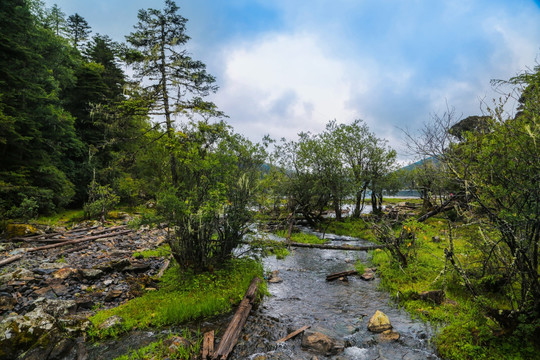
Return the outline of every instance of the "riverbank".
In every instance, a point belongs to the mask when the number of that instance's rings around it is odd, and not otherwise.
[[[481,306],[488,304],[502,308],[512,308],[497,291],[497,282],[504,278],[504,273],[483,279],[474,284],[484,290],[484,297],[475,300],[466,289],[461,278],[449,262],[445,260],[445,249],[450,248],[450,236],[452,236],[453,251],[464,270],[471,274],[479,270],[477,249],[470,244],[480,241],[481,234],[477,224],[467,224],[459,221],[451,223],[445,217],[434,217],[421,224],[413,220],[403,222],[406,229],[412,236],[403,247],[409,263],[405,266],[393,259],[388,251],[378,249],[370,252],[370,257],[365,266],[376,266],[381,280],[381,287],[390,293],[393,299],[414,316],[437,326],[439,330],[434,339],[439,355],[447,359],[540,359],[538,345],[534,340],[534,324],[524,326],[511,333],[506,332],[495,322],[484,314]],[[375,234],[364,220],[348,219],[342,222],[333,222],[325,226],[329,231],[371,239],[377,238]],[[395,234],[399,233],[402,229],[394,228]]]

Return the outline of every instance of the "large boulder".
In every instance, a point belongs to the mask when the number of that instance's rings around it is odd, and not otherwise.
[[[15,359],[20,351],[22,351],[39,342],[44,343],[48,343],[53,336],[52,335],[55,331],[55,318],[44,311],[43,307],[36,307],[34,310],[24,315],[17,315],[9,316],[0,323],[0,359]]]
[[[301,346],[306,350],[326,355],[336,354],[344,350],[344,344],[342,341],[338,340],[320,332],[308,330],[303,333]]]
[[[387,315],[386,315],[382,312],[378,310],[377,310],[375,314],[369,319],[368,326],[368,330],[374,332],[379,333],[388,330],[392,329],[392,326],[389,319]]]

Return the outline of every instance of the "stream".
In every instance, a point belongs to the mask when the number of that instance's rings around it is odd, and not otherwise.
[[[358,259],[367,264],[367,252],[359,251],[329,250],[306,248],[295,248],[284,260],[278,260],[273,255],[263,260],[266,273],[278,269],[282,283],[268,283],[269,295],[250,315],[238,342],[229,359],[238,360],[266,360],[289,359],[301,360],[344,359],[404,359],[411,360],[438,359],[430,340],[433,334],[433,328],[419,320],[413,320],[407,312],[399,309],[386,292],[378,288],[379,279],[364,281],[358,276],[349,276],[348,282],[338,280],[329,282],[325,280],[327,274],[354,269],[354,264]],[[311,325],[310,330],[323,333],[342,342],[345,347],[343,351],[335,355],[316,354],[305,350],[301,347],[302,334],[279,345],[275,341],[306,325]],[[109,359],[155,340],[160,335],[152,332],[135,331],[120,339],[89,348],[90,359]],[[394,330],[400,334],[399,340],[388,342],[378,341],[378,335],[367,330],[368,320],[379,309],[389,317]],[[232,315],[225,316],[190,325],[202,332],[218,327],[217,338],[222,335]],[[347,237],[325,234],[331,244],[369,245],[367,241]],[[303,227],[304,232],[315,232]],[[267,234],[275,240],[284,240]]]
[[[259,360],[284,359],[324,359],[438,359],[430,342],[433,332],[430,326],[419,320],[413,320],[407,312],[399,309],[390,299],[389,295],[378,288],[379,280],[364,281],[358,276],[349,276],[348,282],[336,281],[327,282],[325,278],[327,274],[354,269],[354,264],[358,259],[367,264],[368,252],[296,248],[283,260],[277,260],[274,256],[264,259],[265,271],[278,270],[283,282],[274,284],[268,283],[268,289],[271,295],[267,297],[258,309],[252,312],[245,327],[241,338],[230,358]],[[326,356],[305,351],[301,348],[301,335],[276,346],[276,340],[305,325],[310,325],[312,331],[318,331],[345,342],[345,350],[337,355]],[[391,342],[378,342],[378,335],[367,330],[367,321],[378,309],[389,317],[395,331],[399,332],[400,340]],[[327,234],[326,238],[332,239],[331,244],[369,245],[367,241]],[[302,231],[314,233],[305,227]]]

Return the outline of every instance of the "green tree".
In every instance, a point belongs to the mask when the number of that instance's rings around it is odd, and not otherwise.
[[[67,20],[67,31],[72,41],[75,48],[78,48],[81,43],[87,40],[89,35],[91,31],[87,21],[81,16],[76,13],[74,15],[70,15]]]
[[[259,170],[264,158],[264,153],[260,146],[254,145],[239,135],[232,133],[229,126],[222,122],[211,124],[202,121],[188,123],[182,127],[182,131],[174,134],[177,138],[174,147],[175,155],[179,161],[178,165],[180,178],[177,187],[171,187],[162,192],[158,199],[158,210],[169,223],[169,227],[175,229],[169,241],[173,255],[182,268],[190,268],[199,271],[218,266],[225,260],[231,257],[234,249],[238,246],[247,230],[247,225],[252,216],[248,206],[254,205],[254,192],[259,176]]]
[[[8,0],[0,13],[0,158],[0,173],[1,177],[0,190],[2,197],[12,205],[18,205],[24,197],[37,199],[41,212],[50,211],[59,206],[65,206],[73,194],[72,171],[76,167],[72,156],[81,152],[81,144],[75,136],[72,116],[63,109],[59,95],[62,89],[74,81],[72,68],[74,60],[70,49],[64,40],[53,34],[50,30],[43,28],[36,18],[31,14],[26,2],[19,0]]]
[[[139,10],[138,21],[134,32],[125,38],[133,48],[125,54],[127,61],[132,64],[137,78],[144,84],[144,90],[152,101],[152,106],[150,114],[164,119],[165,131],[170,141],[175,140],[173,117],[177,115],[183,115],[198,111],[207,111],[219,116],[214,104],[202,100],[202,98],[217,90],[214,77],[207,73],[205,64],[190,57],[185,47],[189,39],[186,33],[186,25],[187,19],[178,14],[179,7],[172,0],[166,0],[164,10],[155,9]],[[170,151],[170,168],[173,186],[179,185],[178,165],[174,152]]]
[[[370,160],[370,146],[375,142],[372,140],[375,136],[369,130],[368,126],[361,120],[356,120],[349,124],[332,124],[336,147],[342,156],[344,165],[349,173],[350,180],[352,181],[352,190],[355,200],[355,205],[352,217],[359,218],[364,207],[366,192],[368,188],[370,180],[368,172],[368,167]]]
[[[65,34],[67,29],[66,24],[67,26],[66,15],[59,7],[56,3],[51,8],[47,10],[44,20],[45,22],[44,26],[49,28],[53,30],[53,31],[57,36],[61,36]]]

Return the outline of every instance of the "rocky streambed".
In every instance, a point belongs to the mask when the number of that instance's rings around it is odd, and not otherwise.
[[[22,255],[19,259],[2,267],[0,277],[0,359],[84,359],[88,358],[84,344],[84,334],[89,324],[87,318],[99,309],[117,306],[154,286],[152,277],[158,273],[166,260],[162,258],[133,258],[134,252],[156,248],[165,240],[164,230],[129,230],[124,225],[111,230],[92,224],[84,224],[68,231],[64,229],[47,229],[52,235],[44,231],[24,240],[2,239],[0,246],[0,261]],[[33,248],[37,248],[72,240],[73,244],[29,252]]]
[[[297,248],[286,259],[281,260],[271,257],[264,260],[266,270],[274,271],[273,278],[279,278],[268,283],[270,295],[250,317],[231,358],[236,359],[266,360],[289,359],[390,359],[438,359],[430,340],[433,334],[432,328],[421,321],[412,319],[409,314],[392,303],[388,294],[378,288],[379,280],[377,274],[369,282],[357,275],[326,282],[326,275],[353,269],[357,258],[368,263],[367,252]],[[358,245],[370,244],[357,239],[329,235],[336,240],[330,242],[335,245],[351,244]],[[383,324],[379,311],[389,318],[390,326],[385,325],[379,328],[368,327],[371,317]],[[303,333],[285,342],[276,342],[292,332],[305,326],[311,327]]]

